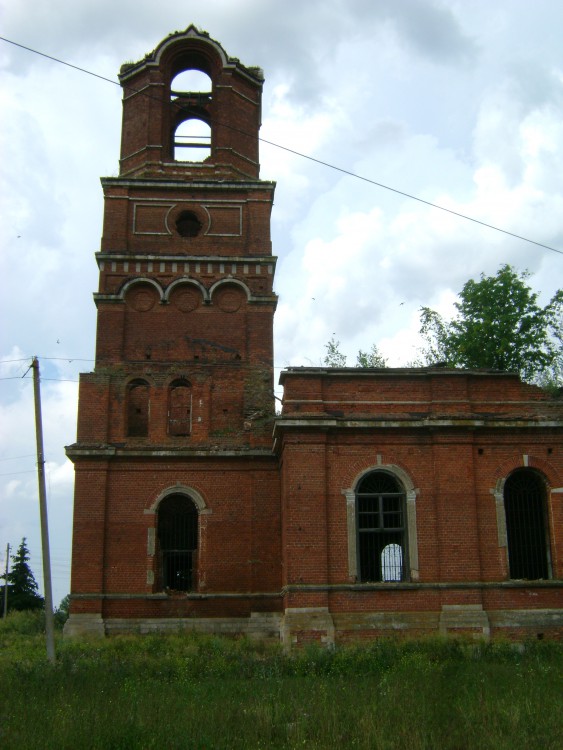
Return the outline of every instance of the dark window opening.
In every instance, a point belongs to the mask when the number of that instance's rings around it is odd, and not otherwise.
[[[196,584],[197,551],[198,543],[198,513],[195,505],[189,497],[179,494],[166,497],[160,504],[158,510],[158,539],[160,570],[160,583],[162,588],[179,591],[189,591],[194,589]]]
[[[178,217],[176,221],[176,228],[178,233],[183,237],[195,237],[201,232],[202,225],[195,213],[188,211],[183,211]]]
[[[191,432],[192,399],[192,392],[190,384],[187,381],[179,380],[174,382],[170,385],[169,394],[168,427],[168,435],[177,436],[189,436]]]
[[[149,415],[149,386],[147,382],[143,380],[134,380],[127,386],[127,422],[126,429],[128,437],[148,437]]]
[[[385,582],[406,580],[406,557],[405,553],[406,533],[406,522],[405,493],[398,481],[391,475],[385,472],[372,472],[362,479],[357,488],[356,495],[359,577],[362,582]]]
[[[549,578],[548,537],[546,517],[546,489],[544,481],[537,473],[529,470],[520,470],[513,473],[506,481],[504,491],[504,501],[506,518],[509,570],[510,578],[535,580]]]

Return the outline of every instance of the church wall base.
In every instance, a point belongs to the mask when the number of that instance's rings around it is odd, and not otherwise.
[[[289,608],[282,614],[273,612],[251,613],[250,617],[168,618],[103,618],[97,613],[71,615],[64,628],[64,638],[102,637],[106,635],[193,632],[230,636],[244,636],[257,640],[280,641],[286,651],[314,642],[329,648],[348,643],[394,637],[419,638],[435,635],[472,637],[477,639],[501,637],[515,640],[544,639],[563,640],[563,609],[511,610],[483,610],[480,606],[445,605],[440,612],[388,612],[332,613],[325,607]]]

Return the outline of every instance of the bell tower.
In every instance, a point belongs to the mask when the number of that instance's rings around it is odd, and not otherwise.
[[[99,264],[97,367],[120,367],[130,405],[123,415],[123,425],[115,414],[109,438],[119,441],[146,437],[151,443],[176,444],[181,436],[192,445],[269,445],[271,428],[261,429],[272,411],[272,326],[276,299],[272,287],[275,261],[272,257],[269,227],[274,185],[259,180],[258,138],[263,77],[260,68],[246,68],[226,55],[221,46],[191,26],[185,33],[172,35],[140,63],[122,66],[120,78],[124,90],[120,177],[102,179],[105,198],[105,216]],[[176,89],[186,71],[206,73],[210,90],[193,92]],[[151,402],[151,426],[143,414],[141,385],[156,387]]]
[[[69,628],[107,629],[108,618],[121,616],[132,596],[152,604],[137,612],[169,617],[166,605],[155,611],[155,599],[178,589],[185,593],[179,615],[193,616],[191,595],[212,589],[250,591],[263,585],[252,570],[234,572],[238,557],[252,559],[252,549],[231,553],[231,566],[212,557],[215,546],[237,532],[221,523],[221,496],[227,483],[237,502],[229,508],[252,525],[254,494],[260,484],[253,472],[274,469],[271,438],[274,412],[273,379],[273,316],[277,300],[273,290],[275,262],[271,249],[270,220],[275,184],[259,179],[258,135],[261,122],[262,71],[229,57],[219,43],[193,26],[169,36],[141,61],[123,65],[119,74],[124,96],[119,176],[102,178],[105,203],[101,248],[96,257],[99,269],[95,371],[81,375],[77,442],[66,449],[76,469],[71,618]],[[163,498],[176,512],[185,498],[193,526],[183,542],[190,563],[168,563],[158,520]],[[278,493],[274,479],[267,495]],[[162,528],[175,526],[168,518]]]

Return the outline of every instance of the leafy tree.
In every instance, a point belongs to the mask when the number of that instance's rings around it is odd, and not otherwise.
[[[7,575],[0,576],[7,582],[8,588],[8,610],[25,610],[40,609],[44,607],[44,599],[38,593],[38,587],[33,574],[28,564],[29,558],[29,551],[26,545],[26,539],[24,538],[15,554],[11,556],[12,564],[11,569]]]
[[[347,357],[340,350],[340,341],[336,340],[333,336],[325,346],[326,354],[322,361],[324,366],[337,368],[346,367]],[[357,356],[356,367],[367,368],[378,368],[387,367],[387,361],[381,354],[374,343],[369,352],[359,351]]]
[[[373,344],[370,351],[366,352],[359,350],[357,357],[357,366],[363,368],[383,368],[387,367],[387,359],[380,353],[376,344]]]
[[[558,290],[548,305],[542,308],[537,303],[538,293],[533,292],[526,282],[530,275],[527,271],[518,273],[509,265],[502,265],[494,276],[481,275],[479,281],[469,280],[463,287],[456,304],[457,316],[448,322],[427,306],[421,309],[421,334],[426,342],[420,353],[427,364],[442,362],[448,365],[473,368],[487,368],[518,372],[525,380],[537,380],[551,372],[553,378],[561,378],[563,361],[563,340],[561,324],[563,305],[563,290]]]
[[[335,340],[334,335],[325,346],[327,352],[323,360],[323,364],[328,367],[332,367],[337,368],[342,367],[346,367],[346,356],[340,352],[340,341]]]
[[[62,628],[69,616],[70,594],[67,594],[61,601],[57,609],[55,610],[54,615],[55,625]]]

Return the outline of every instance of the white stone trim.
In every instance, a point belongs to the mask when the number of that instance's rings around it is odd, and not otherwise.
[[[356,525],[356,489],[363,476],[375,471],[385,471],[396,477],[404,489],[406,502],[406,536],[408,571],[408,580],[415,582],[419,580],[419,567],[417,533],[416,498],[418,491],[415,487],[409,475],[400,467],[396,465],[383,463],[381,454],[376,455],[376,464],[369,467],[356,476],[351,488],[341,490],[346,499],[347,530],[348,542],[348,573],[351,580],[356,581],[358,576],[357,526]]]

